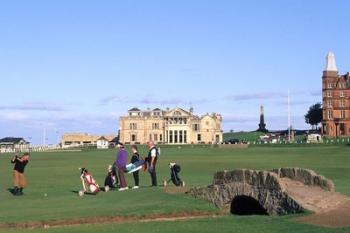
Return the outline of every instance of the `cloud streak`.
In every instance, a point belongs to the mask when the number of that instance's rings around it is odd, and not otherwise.
[[[59,111],[63,111],[65,110],[61,107],[57,105],[53,104],[37,102],[33,102],[31,103],[26,103],[19,105],[11,105],[13,106],[5,105],[0,105],[0,110],[9,110],[28,111],[43,111],[52,112]]]
[[[195,104],[199,104],[211,102],[212,100],[205,98],[189,100],[191,99],[185,99],[177,97],[164,99],[165,98],[159,98],[151,96],[147,96],[139,98],[134,99],[117,96],[109,96],[104,98],[103,98],[99,101],[99,105],[102,106],[114,103],[121,103],[119,102],[138,105],[168,105]]]
[[[287,93],[281,92],[261,92],[259,93],[254,93],[240,94],[227,96],[225,99],[242,102],[245,101],[257,100],[264,99],[270,99],[281,98],[285,98],[287,97]]]

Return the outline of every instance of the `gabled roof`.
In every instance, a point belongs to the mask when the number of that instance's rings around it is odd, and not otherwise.
[[[169,116],[173,116],[174,112],[179,112],[185,115],[190,116],[191,114],[191,113],[181,108],[177,107],[178,108],[175,108],[171,110],[167,111],[166,115]]]
[[[0,143],[4,144],[8,143],[13,144],[21,143],[19,142],[23,141],[26,143],[27,143],[23,138],[15,137],[6,137],[1,139],[0,138]]]
[[[99,141],[103,140],[104,141],[110,141],[105,137],[103,136],[97,139]]]
[[[159,108],[156,108],[151,111],[163,111]]]
[[[127,111],[132,112],[138,111],[137,112],[141,111],[141,110],[135,107]]]

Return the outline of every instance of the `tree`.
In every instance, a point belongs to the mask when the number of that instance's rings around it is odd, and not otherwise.
[[[311,125],[312,129],[317,129],[318,124],[321,123],[323,115],[322,108],[322,107],[321,103],[317,103],[311,106],[310,107],[306,115],[305,116],[305,121],[306,123]]]

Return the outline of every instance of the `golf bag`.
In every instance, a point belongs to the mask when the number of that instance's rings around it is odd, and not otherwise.
[[[82,168],[81,171],[81,175],[80,177],[83,185],[84,191],[85,192],[98,193],[100,190],[99,186],[94,179],[91,174],[89,174],[87,170],[84,168]]]
[[[169,181],[171,180],[175,186],[182,186],[183,184],[183,183],[178,174],[180,173],[181,169],[181,168],[178,164],[172,163],[174,164],[170,164],[170,171],[171,179]]]

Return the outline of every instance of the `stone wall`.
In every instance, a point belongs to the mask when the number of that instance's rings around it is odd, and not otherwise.
[[[335,187],[333,182],[330,180],[325,178],[324,176],[316,174],[313,170],[300,168],[278,168],[280,169],[276,169],[270,170],[275,173],[281,178],[288,178],[297,181],[301,182],[306,185],[314,186],[318,186],[327,191],[335,191]]]
[[[279,177],[276,173],[267,171],[258,171],[242,169],[240,170],[217,172],[214,176],[213,184],[206,187],[197,187],[192,189],[187,193],[193,196],[207,200],[215,204],[219,208],[226,208],[230,207],[232,200],[237,196],[248,196],[257,200],[260,204],[266,210],[268,214],[279,215],[293,213],[299,213],[303,211],[302,207],[285,193],[285,189],[282,183],[280,182]]]
[[[243,169],[228,171],[223,171],[215,173],[214,176],[213,183],[206,187],[196,187],[189,190],[188,194],[197,198],[201,198],[209,201],[213,203],[219,208],[229,208],[235,197],[241,196],[245,196],[253,198],[258,201],[261,206],[265,209],[268,214],[274,215],[278,215],[303,212],[305,209],[289,195],[287,190],[284,185],[288,185],[288,182],[297,181],[307,186],[316,186],[321,188],[326,191],[334,191],[334,186],[333,182],[309,169],[297,168],[279,168],[268,171],[259,171]]]

